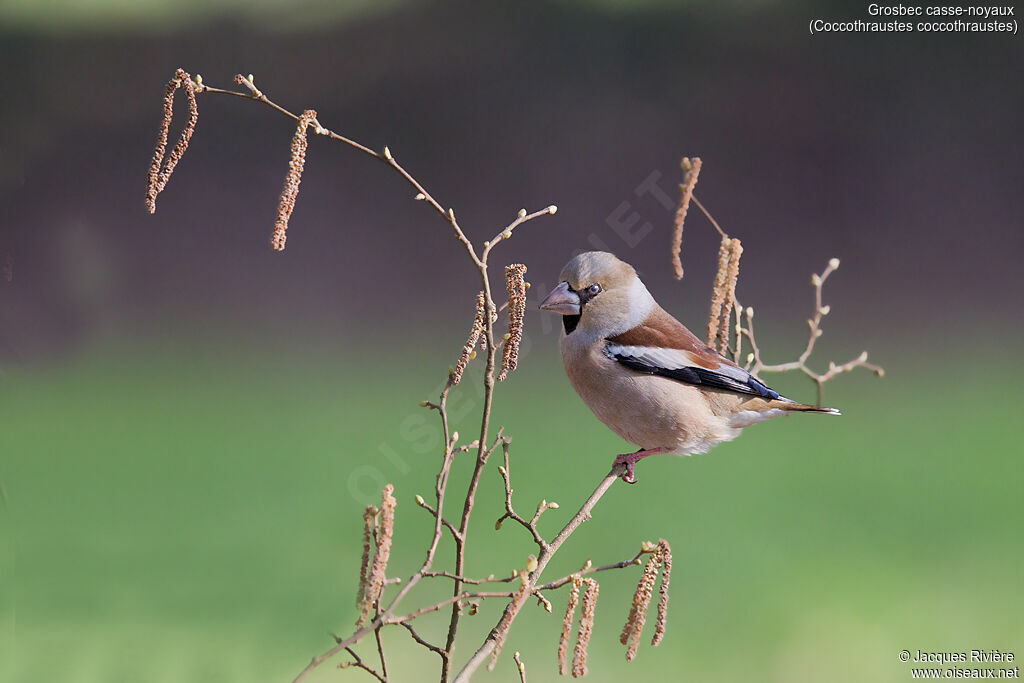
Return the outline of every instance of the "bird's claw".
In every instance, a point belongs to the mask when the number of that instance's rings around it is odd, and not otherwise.
[[[633,453],[620,455],[616,456],[613,466],[625,465],[625,469],[620,476],[625,483],[632,484],[636,484],[636,479],[634,469],[636,463],[640,460],[649,456],[664,453],[672,452],[670,448],[643,448]]]
[[[620,477],[626,484],[634,484],[637,482],[634,470],[636,461],[638,460],[636,453],[619,455],[618,454],[612,466],[625,465],[625,469]]]

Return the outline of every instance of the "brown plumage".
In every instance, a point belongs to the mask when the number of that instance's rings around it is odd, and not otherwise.
[[[621,334],[609,337],[609,341],[624,345],[649,346],[685,350],[694,355],[706,367],[714,367],[722,357],[713,349],[702,342],[687,328],[658,305],[641,324]]]

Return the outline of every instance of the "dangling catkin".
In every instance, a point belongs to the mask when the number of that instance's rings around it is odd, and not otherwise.
[[[163,116],[158,134],[158,139],[154,151],[149,170],[145,204],[147,211],[152,214],[156,209],[156,198],[160,191],[159,181],[161,165],[165,154],[168,134],[173,114],[173,100],[177,85],[176,80],[171,80],[166,87],[163,111]]]
[[[681,248],[684,223],[695,186],[697,182],[702,163],[700,158],[695,157],[691,159],[687,157],[682,157],[681,166],[684,171],[684,181],[680,186],[681,196],[674,220],[674,228],[671,249],[673,271],[676,279],[682,279],[684,273],[681,261]]]
[[[713,288],[707,330],[706,342],[708,346],[715,346],[721,318],[721,312],[726,296],[726,283],[731,251],[731,240],[727,237],[723,237],[720,246],[718,256],[718,265],[713,283]]]
[[[665,539],[659,539],[659,551],[662,562],[662,570],[659,591],[659,601],[657,607],[657,617],[655,627],[655,632],[652,638],[652,646],[658,646],[664,637],[667,620],[668,595],[672,563],[671,548]]]
[[[305,110],[298,120],[298,124],[291,143],[291,153],[287,174],[280,198],[274,230],[272,234],[271,243],[272,248],[277,251],[282,251],[285,247],[288,222],[294,209],[305,161],[307,142],[306,129],[316,117],[316,110]]]
[[[558,646],[558,657],[559,673],[564,676],[568,673],[567,656],[568,644],[574,618],[579,595],[579,589],[582,582],[581,577],[573,576],[571,588],[569,595]]]
[[[527,270],[526,266],[522,264],[511,264],[505,268],[508,298],[507,310],[509,319],[508,336],[503,347],[502,368],[497,379],[502,382],[517,366],[519,347],[522,337],[526,298],[526,287],[524,276]]]
[[[375,529],[375,521],[378,509],[371,505],[365,508],[363,517],[364,521],[364,527],[362,539],[362,554],[360,570],[360,578],[356,601],[356,606],[362,611],[367,590],[367,585],[369,565],[371,554],[371,539]]]
[[[585,676],[587,672],[587,649],[593,628],[595,611],[599,588],[595,579],[587,578],[582,581],[587,586],[582,598],[580,622],[572,667],[573,678]]]
[[[382,494],[382,503],[378,518],[377,544],[371,568],[367,580],[367,584],[357,628],[361,627],[380,596],[384,586],[386,570],[390,554],[394,528],[394,515],[396,500],[392,495],[394,490],[393,485],[387,484],[384,488]]]
[[[738,238],[733,238],[730,242],[730,252],[725,285],[725,301],[718,333],[719,340],[718,347],[719,353],[724,355],[728,349],[728,343],[732,326],[730,320],[736,299],[736,288],[738,277],[739,263],[742,252],[742,246]]]
[[[475,347],[477,342],[484,335],[485,301],[484,291],[477,294],[475,315],[468,338],[463,348],[457,363],[452,371],[452,384],[458,384],[468,364],[476,355]]]
[[[636,589],[628,618],[620,637],[620,643],[628,645],[626,656],[627,661],[632,661],[636,654],[641,633],[645,624],[647,609],[653,593],[653,589],[661,561],[660,552],[654,552],[650,556]]]
[[[148,213],[155,213],[157,196],[165,187],[176,165],[187,149],[198,119],[198,112],[194,85],[189,74],[178,68],[174,78],[166,85],[162,121],[149,170],[145,204]],[[164,158],[168,136],[173,114],[173,103],[176,90],[180,86],[185,90],[188,102],[189,115],[178,141],[165,162]]]

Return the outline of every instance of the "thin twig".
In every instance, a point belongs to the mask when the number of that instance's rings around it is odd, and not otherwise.
[[[419,608],[401,617],[392,617],[388,619],[387,624],[397,624],[408,621],[411,621],[424,615],[441,610],[448,606],[470,600],[494,598],[509,598],[515,593],[511,591],[463,591],[458,594],[440,601],[434,604]]]
[[[712,224],[723,239],[728,238],[728,236],[713,217],[701,203],[695,195],[691,195],[691,200],[701,211]]]
[[[722,295],[726,293],[728,276],[722,260],[727,244],[732,250],[732,243],[738,244],[739,240],[731,240],[714,218],[695,196],[690,196],[691,201],[697,205],[722,237],[722,248],[719,254],[719,272],[716,276],[708,325],[707,343],[714,346],[717,337],[719,352],[729,352],[737,364],[742,363],[742,341],[744,337],[749,341],[752,349],[747,355],[744,367],[754,375],[763,372],[779,372],[800,371],[814,382],[817,396],[816,407],[822,406],[824,384],[837,375],[860,368],[865,368],[880,377],[884,375],[884,368],[868,362],[868,355],[866,350],[857,357],[840,365],[830,360],[827,371],[819,373],[810,368],[807,363],[814,349],[817,338],[822,335],[821,321],[830,311],[830,307],[822,303],[822,294],[825,281],[840,265],[839,259],[832,257],[822,273],[812,275],[812,285],[814,289],[814,315],[807,321],[809,329],[808,341],[797,360],[778,364],[767,364],[763,362],[753,329],[753,307],[744,308],[737,299],[734,292],[735,276],[729,304],[735,304],[735,325],[731,322],[729,312],[731,306],[726,306],[724,315],[716,314],[726,302]],[[735,334],[735,346],[730,346],[728,342],[731,334]],[[738,255],[733,249],[729,259],[738,261]]]
[[[625,470],[625,465],[617,465],[612,468],[577,512],[550,543],[539,555],[537,568],[529,574],[527,581],[529,585],[535,586],[545,567],[569,536],[582,524],[591,518],[593,508]],[[461,670],[455,679],[455,683],[466,682],[492,652],[495,646],[495,630],[492,630],[487,638]],[[502,618],[509,613],[514,615],[529,596],[530,591],[527,592],[507,605]]]
[[[526,679],[525,666],[520,657],[519,651],[516,651],[513,656],[513,659],[517,667],[518,672],[520,677],[520,683],[526,683]]]
[[[413,575],[377,618],[348,637],[339,641],[335,646],[312,660],[294,680],[297,683],[326,660],[362,639],[382,624],[399,624],[439,610],[464,600],[494,598],[511,598],[515,592],[460,592],[450,598],[400,617],[393,616],[392,610],[424,575],[424,569]],[[521,601],[516,609],[537,590],[549,590],[571,581],[571,575],[540,587],[536,583],[544,568],[561,546],[580,525],[591,518],[593,508],[624,471],[625,465],[617,465],[610,470],[577,512],[550,543],[548,549],[540,554],[537,567],[527,579],[532,588],[521,596]],[[493,631],[459,673],[455,681],[466,681],[494,649]],[[596,571],[624,567],[636,561],[632,560],[592,569]],[[510,602],[506,607],[506,612],[513,606]],[[450,652],[448,648],[441,649]]]
[[[557,206],[551,205],[540,210],[528,214],[525,209],[521,209],[515,220],[513,221],[500,232],[489,240],[484,242],[484,247],[482,258],[485,261],[491,250],[500,242],[511,238],[513,232],[516,228],[525,223],[545,215],[554,215],[557,211]]]
[[[884,368],[868,362],[867,350],[855,358],[840,365],[830,360],[828,370],[819,374],[808,366],[808,361],[815,348],[815,343],[822,334],[822,319],[830,313],[830,306],[823,304],[823,287],[827,279],[840,265],[839,259],[833,257],[821,274],[812,274],[811,282],[814,289],[814,314],[807,322],[809,330],[808,341],[797,360],[778,364],[766,364],[762,361],[761,352],[756,340],[753,324],[754,312],[752,307],[743,308],[737,303],[737,311],[744,310],[746,321],[745,326],[739,327],[738,336],[746,337],[750,344],[752,351],[748,354],[746,366],[751,373],[800,371],[814,382],[817,394],[817,406],[821,407],[824,384],[837,375],[862,367],[874,373],[880,377],[884,375]]]
[[[652,551],[642,550],[633,557],[627,560],[600,566],[588,566],[581,570],[542,585],[536,587],[536,590],[555,590],[571,582],[574,576],[584,576],[595,573],[637,565],[640,558]]]
[[[423,500],[422,497],[417,496],[416,501],[419,506],[430,512],[432,516],[439,517],[437,510]],[[459,531],[451,523],[440,517],[442,523],[451,533],[455,539],[459,539],[461,537]],[[431,575],[430,572],[424,575]]]
[[[456,575],[445,571],[432,571],[423,573],[425,577],[442,577],[457,580],[463,583],[473,585],[479,585],[487,583],[506,583],[514,581],[518,578],[518,574],[500,578],[496,578],[492,575],[483,579],[473,579]]]
[[[539,519],[544,510],[548,509],[547,501],[543,501],[538,507],[533,519],[527,520],[515,512],[512,501],[513,490],[510,482],[508,441],[504,440],[502,444],[504,459],[504,465],[498,469],[504,481],[505,489],[505,507],[506,511],[498,520],[495,525],[498,529],[504,519],[511,519],[526,528],[532,535],[541,552],[548,548],[548,543],[540,534],[536,526]]]
[[[430,643],[418,635],[412,624],[407,621],[402,621],[397,623],[407,629],[412,637],[417,643],[441,656],[443,660],[449,655],[443,650],[441,648]]]
[[[446,209],[403,167],[399,164],[387,147],[382,152],[378,152],[364,145],[330,130],[317,122],[315,131],[319,134],[343,143],[368,155],[390,166],[416,190],[418,198],[430,205],[452,228],[456,237],[464,247],[474,264],[479,268],[483,263],[476,253],[472,244],[464,233],[455,217],[453,210]],[[230,95],[262,103],[298,122],[301,117],[271,101],[264,93],[260,91],[245,77],[241,77],[241,82],[251,90],[249,94],[202,85],[202,90],[196,92]],[[547,210],[537,213],[542,216]]]
[[[382,683],[387,683],[386,677],[365,663],[351,647],[345,647],[344,649],[352,656],[354,661],[348,662],[344,662],[337,668],[347,668],[353,666],[364,670],[373,676]]]
[[[375,639],[381,667],[381,674],[382,680],[386,681],[388,677],[386,658],[381,638],[381,625],[375,631]],[[380,608],[379,599],[376,605],[376,613],[379,617]]]

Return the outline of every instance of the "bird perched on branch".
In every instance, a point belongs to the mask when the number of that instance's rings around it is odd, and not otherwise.
[[[665,453],[684,455],[704,453],[717,444],[737,438],[743,427],[791,412],[839,414],[837,410],[802,404],[781,396],[745,370],[706,345],[656,302],[631,266],[607,252],[586,252],[574,257],[562,270],[559,283],[539,307],[562,315],[561,358],[572,386],[594,414],[621,438],[640,447],[637,452],[616,456],[615,465],[625,465],[623,481],[635,483],[634,463],[647,456]]]

